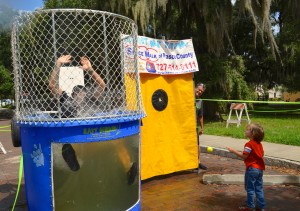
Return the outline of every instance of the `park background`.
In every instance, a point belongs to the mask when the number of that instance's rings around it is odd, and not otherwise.
[[[251,121],[262,124],[266,131],[266,141],[300,146],[300,136],[297,132],[300,128],[300,104],[295,103],[289,104],[279,104],[283,102],[300,101],[300,80],[300,16],[298,12],[300,8],[300,2],[296,0],[281,1],[277,0],[262,0],[258,1],[240,0],[235,1],[229,0],[220,1],[216,0],[160,0],[156,1],[144,0],[113,0],[109,1],[101,0],[43,0],[35,1],[37,9],[70,8],[77,8],[107,11],[117,13],[133,19],[139,26],[139,35],[160,39],[177,40],[192,38],[200,72],[195,73],[195,83],[202,82],[206,84],[204,107],[205,134],[222,135],[243,138],[244,124],[240,127],[233,125],[225,128],[228,111],[228,102],[234,102],[234,100],[257,101],[266,101],[262,103],[252,102],[247,104]],[[12,4],[18,1],[13,0],[11,4],[7,1],[0,1],[0,99],[14,99],[10,38],[11,34],[11,24],[14,16],[22,12],[26,12]],[[5,103],[5,107],[14,107],[9,103]],[[221,101],[212,101],[208,99],[218,99]]]

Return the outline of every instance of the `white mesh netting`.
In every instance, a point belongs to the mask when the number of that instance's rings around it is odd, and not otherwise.
[[[30,13],[25,13],[17,17],[14,22],[12,34],[12,43],[14,74],[16,98],[16,117],[19,122],[39,122],[43,123],[73,121],[99,120],[103,121],[113,118],[128,118],[139,119],[144,116],[139,83],[139,75],[137,71],[137,60],[136,53],[137,31],[136,25],[131,19],[112,13],[90,10],[66,9],[57,9],[53,10],[41,10]],[[126,46],[127,52],[124,52],[123,39],[130,39],[131,49]]]

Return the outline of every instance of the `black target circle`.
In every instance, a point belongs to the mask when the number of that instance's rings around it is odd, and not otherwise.
[[[163,90],[161,89],[159,89],[155,91],[152,96],[152,104],[154,108],[158,111],[162,111],[167,107],[168,103],[168,97],[167,93]]]

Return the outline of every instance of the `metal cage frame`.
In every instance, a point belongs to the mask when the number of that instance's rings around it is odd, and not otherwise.
[[[80,9],[52,9],[48,10],[38,10],[32,13],[23,13],[14,19],[11,42],[12,46],[16,107],[16,121],[27,124],[62,124],[75,122],[79,123],[93,121],[105,123],[113,119],[119,121],[137,120],[145,116],[142,102],[137,61],[137,27],[133,20],[123,16],[103,11]],[[80,104],[74,101],[75,97],[63,94],[67,91],[60,92],[60,84],[64,83],[59,81],[61,68],[58,64],[58,59],[63,55],[72,55],[72,61],[68,63],[63,63],[63,67],[69,68],[82,65],[84,80],[84,87],[90,90]],[[67,115],[63,110],[67,98],[70,106],[74,106],[77,114]],[[83,68],[81,57],[88,58],[92,66],[92,71]],[[123,39],[130,39],[132,53],[128,55],[128,46],[124,47]],[[104,82],[106,87],[99,91],[99,83],[96,79],[98,75]],[[72,72],[67,72],[68,77],[72,78]],[[56,85],[49,88],[52,82]],[[82,112],[77,111],[80,106]],[[56,77],[51,78],[52,74]]]

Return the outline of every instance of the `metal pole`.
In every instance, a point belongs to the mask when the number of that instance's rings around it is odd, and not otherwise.
[[[54,67],[53,71],[55,71],[56,75],[55,74],[56,80],[56,89],[58,92],[59,88],[59,69],[56,63],[57,59],[56,52],[57,54],[56,42],[56,38],[55,21],[55,13],[53,10],[51,14],[52,22],[52,28],[53,34],[52,32],[53,44],[52,42],[54,53]],[[55,97],[58,103],[58,113],[60,119],[61,117],[62,112],[61,110],[61,106],[59,98],[59,95],[56,91]]]
[[[109,91],[110,89],[110,76],[108,66],[108,61],[109,63],[108,59],[107,46],[107,42],[106,25],[106,19],[105,15],[106,14],[102,15],[103,19],[103,24],[102,22],[103,27],[104,39],[104,52],[105,60],[104,58],[105,62],[105,72],[106,86]],[[109,96],[108,101],[108,105],[111,105],[111,100],[112,96],[110,90],[108,94]]]
[[[133,36],[131,37],[135,38],[133,40],[134,58],[134,65],[136,77],[136,93],[137,105],[138,111],[141,111],[141,103],[142,101],[140,97],[141,97],[140,92],[140,78],[138,68],[137,53],[138,55],[137,48],[138,50],[137,46],[138,42],[137,40],[138,38],[137,34],[137,30],[134,23],[132,23],[132,32]]]

